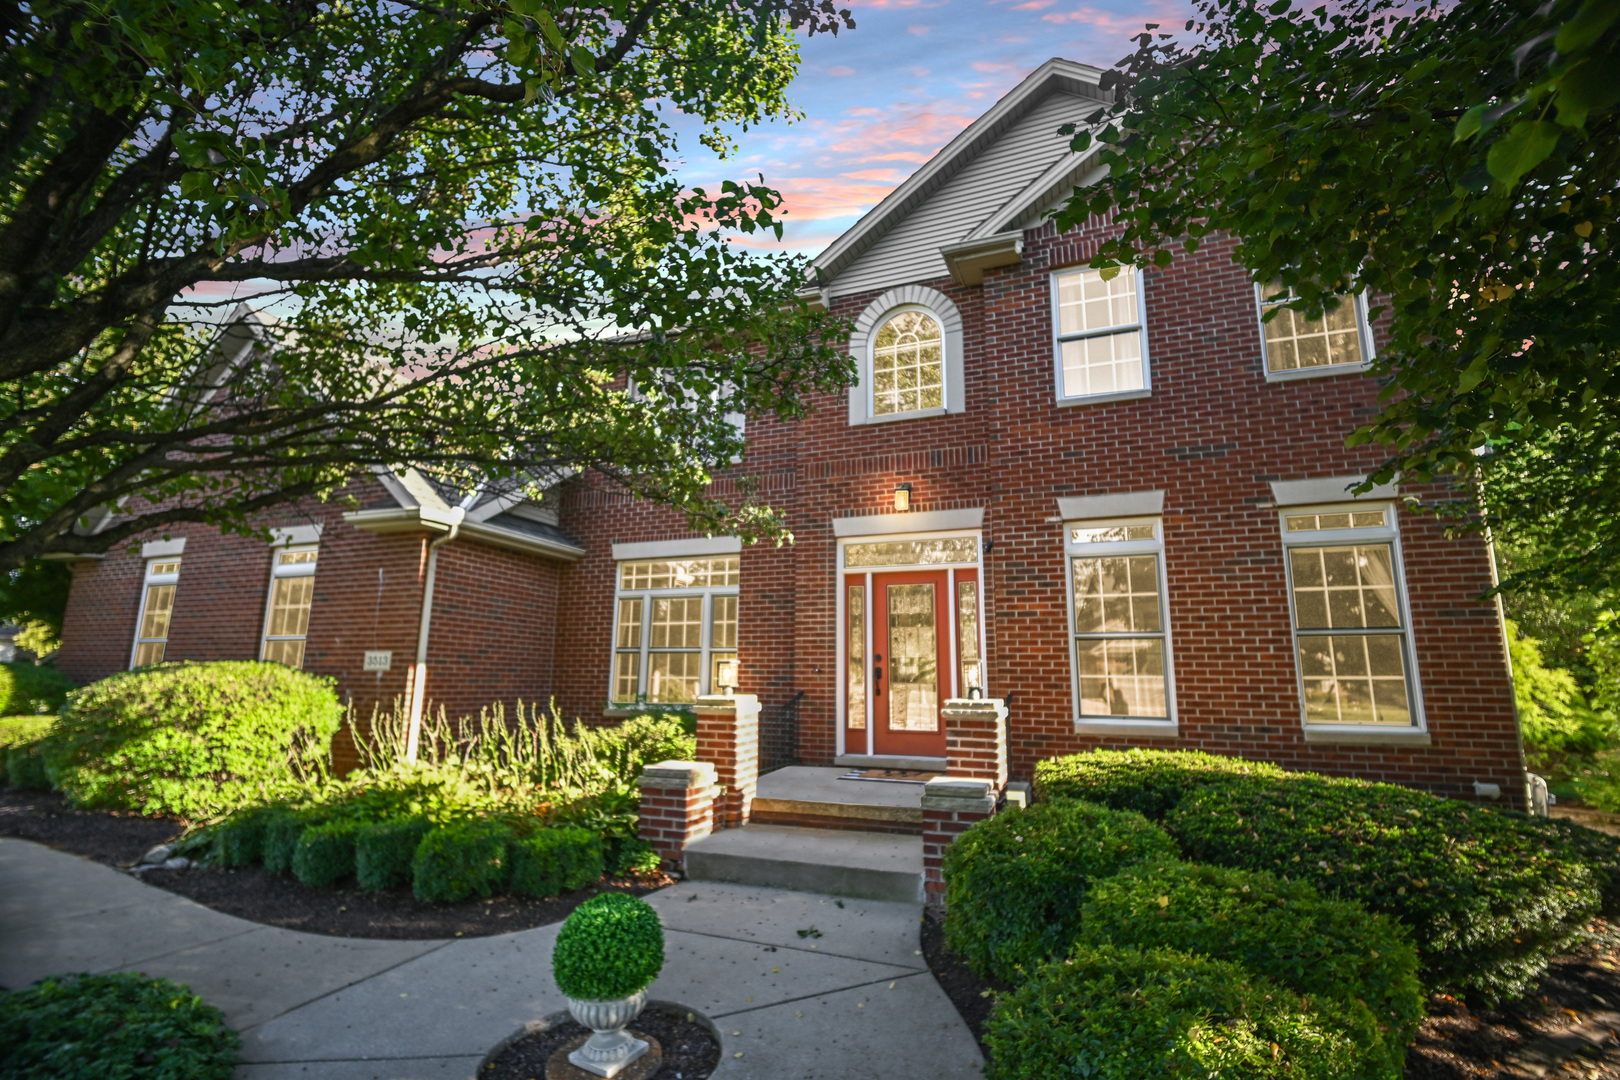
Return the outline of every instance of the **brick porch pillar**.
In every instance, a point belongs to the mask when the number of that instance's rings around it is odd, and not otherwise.
[[[943,858],[946,847],[962,832],[976,822],[995,814],[997,799],[989,779],[960,779],[952,777],[933,781],[926,785],[922,799],[925,900],[930,906],[943,907],[945,892]]]
[[[697,721],[697,758],[714,766],[717,782],[726,789],[715,809],[716,828],[740,827],[749,820],[758,781],[758,762],[760,705],[756,695],[703,695],[697,699],[695,710]]]
[[[1002,699],[947,699],[942,710],[946,729],[947,759],[947,775],[951,778],[981,779],[990,781],[992,794],[999,793],[1008,780],[1008,756],[1006,726],[1007,710]]]
[[[682,869],[685,848],[689,843],[709,835],[713,830],[715,801],[718,793],[713,766],[702,762],[665,761],[645,766],[639,781],[641,797],[637,835],[653,846],[664,860],[676,869]]]

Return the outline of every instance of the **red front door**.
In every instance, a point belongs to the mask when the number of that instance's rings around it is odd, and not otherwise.
[[[946,755],[946,735],[940,709],[951,694],[951,664],[948,621],[952,609],[945,571],[912,571],[873,575],[872,637],[873,743],[876,754],[939,757]]]

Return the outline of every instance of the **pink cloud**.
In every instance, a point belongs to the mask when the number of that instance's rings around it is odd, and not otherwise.
[[[1087,7],[1083,7],[1071,12],[1054,12],[1042,16],[1042,21],[1057,24],[1080,24],[1094,26],[1113,33],[1132,34],[1141,32],[1144,24],[1140,15],[1122,17],[1109,12]]]
[[[975,116],[939,112],[923,109],[908,116],[901,117],[889,123],[879,122],[848,131],[844,138],[828,147],[834,153],[852,153],[893,152],[890,148],[896,144],[925,147],[930,151],[936,150],[972,122]]]
[[[853,182],[845,177],[791,177],[773,184],[783,195],[785,212],[792,221],[806,221],[857,216],[869,209],[889,193],[894,185],[889,183]]]
[[[926,36],[932,28],[926,25],[917,24],[908,26],[906,31],[910,34],[918,36]]]
[[[1028,2],[1016,5],[1010,10],[1019,11],[1031,11],[1042,10],[1052,5],[1057,0],[1028,0]]]
[[[903,161],[920,165],[930,159],[930,154],[915,152],[892,152],[890,153],[864,156],[855,160],[859,163],[863,163],[883,161]]]
[[[991,73],[1016,73],[1020,71],[1019,65],[1009,63],[1000,63],[985,61],[977,61],[972,64],[972,68],[976,71]]]
[[[843,77],[852,75],[856,72],[852,68],[842,65],[838,65],[826,69],[827,74],[834,76]]]

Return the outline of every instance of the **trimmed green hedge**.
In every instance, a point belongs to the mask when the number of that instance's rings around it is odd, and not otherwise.
[[[1326,995],[1340,1000],[1345,1028],[1365,1054],[1368,1069],[1359,1075],[1397,1080],[1402,1076],[1405,1050],[1425,1015],[1425,994],[1417,977],[1418,959],[1404,926],[1368,912],[1356,903],[1324,898],[1306,884],[1285,882],[1272,874],[1171,861],[1132,867],[1093,886],[1082,915],[1081,941],[1088,944],[1177,949],[1233,963],[1277,981],[1311,1000]]]
[[[664,960],[664,941],[661,922],[655,910],[643,900],[621,893],[607,893],[588,900],[571,911],[559,932],[553,952],[553,975],[560,992],[575,999],[603,1001],[628,997],[649,986],[661,971]]]
[[[277,808],[266,815],[263,825],[261,856],[262,863],[267,872],[280,875],[290,874],[299,838],[305,829],[321,823],[323,819],[311,812]]]
[[[117,674],[73,693],[44,749],[48,774],[77,806],[172,814],[191,819],[208,818],[248,802],[265,787],[285,780],[288,774],[324,762],[330,741],[344,714],[329,681],[273,663],[213,662],[161,664]]]
[[[0,774],[10,786],[24,789],[50,790],[51,784],[45,768],[41,745],[55,723],[56,717],[48,715],[19,715],[0,718]]]
[[[255,864],[264,860],[267,829],[272,821],[289,813],[285,808],[278,806],[257,806],[238,811],[213,829],[214,838],[213,859],[222,866],[241,867]]]
[[[419,844],[412,861],[413,892],[418,899],[429,902],[456,902],[475,895],[490,896],[503,884],[507,875],[507,847],[512,838],[511,831],[499,822],[488,820],[473,820],[440,826],[427,833]]]
[[[1492,1000],[1524,993],[1552,958],[1568,949],[1587,922],[1601,910],[1601,882],[1576,846],[1563,840],[1561,831],[1518,814],[1435,797],[1396,785],[1296,775],[1284,783],[1262,781],[1223,785],[1187,796],[1164,821],[1191,859],[1242,868],[1273,871],[1400,920],[1412,930],[1429,989]]]
[[[1290,775],[1276,765],[1194,751],[1161,751],[1134,749],[1127,751],[1094,751],[1038,762],[1034,773],[1037,799],[1074,798],[1095,802],[1118,809],[1133,810],[1159,821],[1190,792],[1223,783],[1257,777],[1283,778]]]
[[[54,976],[38,981],[26,990],[0,994],[0,1080],[121,1080],[138,1077],[142,1080],[230,1080],[241,1044],[237,1034],[226,1025],[222,1014],[183,987],[167,980],[132,974]]]
[[[1043,965],[1015,990],[999,999],[986,1025],[984,1040],[990,1051],[986,1080],[1096,1077],[1100,1080],[1161,1080],[1168,1077],[1232,1080],[1334,1080],[1365,1075],[1365,1061],[1342,1025],[1332,998],[1307,1002],[1279,984],[1230,963],[1165,949],[1143,950],[1077,945],[1067,959]]]
[[[1092,883],[1139,862],[1174,857],[1178,851],[1169,836],[1138,813],[1108,809],[1085,801],[1057,800],[1008,811],[973,825],[945,849],[946,944],[980,974],[1010,979],[1016,968],[1065,953],[1078,933],[1081,909]]]
[[[410,884],[412,879],[412,862],[423,839],[433,826],[431,822],[422,818],[409,818],[366,826],[357,831],[355,845],[355,873],[360,888],[366,892],[377,892]]]
[[[362,823],[341,819],[306,828],[299,835],[291,862],[292,873],[303,884],[317,888],[331,888],[355,875],[356,863],[356,837]]]
[[[74,689],[74,684],[54,668],[24,661],[0,664],[0,716],[7,717],[56,713],[62,708],[69,692]]]
[[[582,888],[600,878],[603,872],[603,842],[599,835],[582,828],[541,829],[529,836],[512,842],[508,848],[510,867],[510,888],[513,892],[542,898],[555,896],[562,892]]]

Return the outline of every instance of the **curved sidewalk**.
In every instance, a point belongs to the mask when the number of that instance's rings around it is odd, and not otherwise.
[[[557,924],[494,937],[408,941],[327,937],[269,927],[222,914],[96,863],[21,840],[0,837],[0,986],[16,990],[47,974],[131,970],[181,981],[222,1010],[244,1038],[240,1080],[322,1077],[337,1080],[472,1080],[484,1053],[527,1021],[566,1007],[549,976]],[[666,965],[650,996],[692,1006],[717,1020],[725,1042],[716,1080],[967,1080],[981,1076],[982,1059],[973,1038],[924,964],[918,944],[919,905],[845,899],[742,886],[685,882],[649,896],[666,926]],[[821,936],[801,938],[797,932],[813,927]]]

